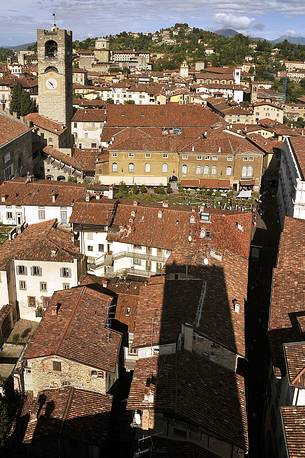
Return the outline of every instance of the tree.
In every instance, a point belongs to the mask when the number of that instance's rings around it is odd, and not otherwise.
[[[10,108],[10,113],[16,112],[18,117],[23,116],[31,112],[36,111],[36,105],[32,100],[29,93],[22,88],[20,82],[17,82],[15,86],[13,87],[11,95]]]

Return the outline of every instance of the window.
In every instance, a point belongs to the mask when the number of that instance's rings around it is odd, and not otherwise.
[[[145,171],[146,173],[150,173],[151,171],[151,164],[150,163],[146,163],[145,166]]]
[[[22,265],[18,265],[16,268],[17,270],[17,274],[20,275],[27,275],[27,267]]]
[[[19,281],[19,289],[22,290],[26,290],[26,282],[22,280],[23,281]]]
[[[244,166],[242,168],[242,177],[247,177],[247,168],[248,167]]]
[[[42,274],[42,268],[38,266],[32,266],[31,269],[31,275],[34,276],[41,276]]]
[[[133,261],[133,265],[137,265],[141,266],[142,262],[141,259],[137,258],[134,258]]]
[[[212,175],[216,175],[217,174],[217,170],[216,166],[212,166],[211,169],[211,173]]]
[[[67,222],[67,208],[65,207],[61,207],[60,210],[60,215],[61,223],[66,224]]]
[[[97,146],[97,144],[95,143],[91,143],[91,148],[96,148]]]
[[[94,378],[104,378],[104,372],[102,371],[92,370],[91,373],[91,377]]]
[[[84,138],[88,138],[88,133],[86,131],[84,134]]]
[[[182,174],[187,174],[188,170],[188,169],[187,165],[183,164],[185,165],[182,165]]]
[[[88,245],[87,248],[88,251],[93,252],[93,246],[92,245]]]
[[[87,240],[93,240],[94,236],[94,233],[90,232],[87,232],[86,235]]]
[[[201,167],[200,166],[196,166],[196,174],[199,175],[201,174]]]
[[[38,218],[39,220],[43,220],[46,219],[45,214],[45,208],[43,207],[38,207]]]
[[[128,172],[132,173],[133,171],[134,173],[134,164],[133,163],[129,163],[128,166]]]
[[[197,160],[202,160],[203,156],[202,158],[202,155],[197,155]]]
[[[254,157],[253,156],[249,156],[248,159],[248,161],[254,161]]]
[[[151,153],[145,153],[145,157],[146,159],[151,158]]]
[[[233,156],[227,156],[227,161],[233,161]]]
[[[118,153],[112,153],[112,157],[118,157]]]
[[[248,157],[246,155],[244,158],[243,156],[243,161],[248,161]]]
[[[162,171],[163,173],[167,173],[168,171],[168,164],[167,163],[163,163],[162,166]]]
[[[128,156],[129,158],[133,158],[135,156],[134,153],[128,153]]]
[[[104,252],[104,244],[98,244],[98,251],[100,252]]]
[[[209,173],[209,167],[208,166],[204,166],[203,170],[203,174],[206,175],[210,174]]]
[[[71,278],[71,269],[67,267],[64,267],[60,269],[61,274],[60,272],[61,277],[67,278]]]
[[[212,156],[212,160],[215,161],[219,160],[218,159],[218,156]]]
[[[252,177],[253,175],[253,168],[252,166],[248,166],[247,169],[247,177]]]
[[[162,156],[163,159],[168,159],[168,154],[167,153],[163,153]]]
[[[61,370],[61,362],[59,361],[53,361],[53,370],[56,371],[60,372]]]
[[[227,176],[231,176],[232,174],[232,166],[231,168],[230,166],[226,168],[226,174]]]
[[[4,162],[5,164],[10,161],[11,157],[11,153],[10,152],[6,152],[8,153],[5,153],[4,158]]]
[[[46,292],[47,290],[47,283],[45,282],[40,282],[40,291],[42,292]]]
[[[205,155],[204,160],[210,160],[210,156],[206,156]]]
[[[63,289],[69,289],[70,288],[70,284],[68,283],[63,283],[62,287],[63,285]]]
[[[182,154],[182,158],[183,160],[187,160],[188,159],[188,155],[186,154]]]
[[[118,165],[115,161],[113,164],[112,162],[112,172],[117,172],[118,170]]]
[[[12,220],[13,218],[13,213],[11,212],[6,212],[6,217],[8,220]]]
[[[34,296],[28,296],[28,306],[31,307],[36,307],[36,297]]]
[[[74,122],[74,128],[77,128],[77,122]]]

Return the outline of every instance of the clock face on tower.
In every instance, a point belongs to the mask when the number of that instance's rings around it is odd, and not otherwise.
[[[49,90],[55,90],[57,87],[57,80],[54,78],[48,78],[46,81],[46,88]]]

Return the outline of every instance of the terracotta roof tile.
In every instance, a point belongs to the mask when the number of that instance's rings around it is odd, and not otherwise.
[[[305,457],[305,407],[301,406],[296,407],[292,406],[286,407],[281,407],[281,413],[284,430],[284,434],[289,458],[300,458]]]
[[[51,301],[33,337],[26,350],[24,357],[28,359],[52,355],[60,356],[99,369],[115,372],[121,345],[121,334],[107,327],[108,313],[112,298],[87,286],[82,286],[66,290],[58,291],[53,294]]]
[[[112,216],[116,206],[116,201],[104,198],[98,201],[92,202],[76,202],[74,205],[71,217],[70,218],[70,223],[94,225],[109,226],[112,220]]]
[[[0,115],[0,148],[8,143],[12,142],[17,138],[29,132],[30,132],[29,128],[21,122],[12,118],[2,115]]]
[[[0,196],[5,198],[5,205],[14,205],[19,206],[23,205],[40,206],[72,206],[75,201],[85,200],[86,186],[81,184],[67,183],[44,180],[40,180],[28,182],[25,179],[5,181],[0,184]],[[56,196],[54,203],[52,196]]]
[[[242,377],[193,353],[184,351],[173,354],[138,360],[135,369],[127,405],[128,409],[139,410],[154,408],[156,412],[165,412],[194,423],[247,451],[247,428],[246,403],[244,381]],[[148,390],[147,381],[152,375],[156,377],[156,382],[149,387],[153,395],[153,402],[143,399]]]
[[[66,388],[45,390],[39,393],[38,397],[27,403],[22,413],[23,418],[29,414],[29,420],[27,424],[23,440],[23,443],[33,443],[44,440],[50,441],[52,447],[54,439],[60,436],[77,439],[90,444],[104,445],[107,435],[109,426],[112,403],[112,396],[108,395],[104,395],[88,391],[68,387]],[[53,410],[50,413],[50,406],[54,406]],[[35,416],[33,421],[33,413]],[[37,415],[34,414],[38,411]]]
[[[89,109],[85,108],[87,109],[78,109],[74,114],[72,120],[72,122],[96,122],[103,123],[106,119],[106,115],[105,110],[95,109]]]
[[[29,113],[31,114],[27,114],[24,118],[25,121],[34,123],[33,124],[33,125],[45,130],[49,131],[57,135],[61,135],[66,129],[66,127],[59,123],[37,113]]]

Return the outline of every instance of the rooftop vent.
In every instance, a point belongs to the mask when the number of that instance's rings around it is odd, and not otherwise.
[[[161,219],[162,219],[163,214],[162,210],[159,210],[158,213],[158,218]]]
[[[190,218],[190,224],[195,224],[196,222],[195,216],[193,215],[191,215]]]
[[[240,305],[237,300],[238,299],[233,299],[232,304],[233,302],[233,308],[235,313],[239,313],[240,311]]]
[[[86,202],[90,202],[90,197],[89,193],[86,193],[85,200]]]

